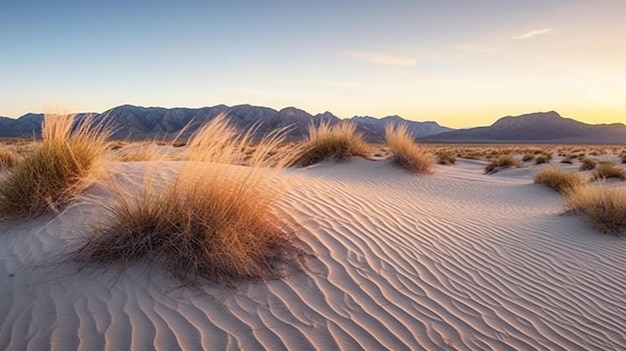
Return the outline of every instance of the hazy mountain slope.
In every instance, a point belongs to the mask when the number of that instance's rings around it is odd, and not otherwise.
[[[480,127],[451,131],[435,135],[427,136],[422,140],[431,141],[454,142],[554,142],[577,143],[626,143],[626,127],[622,124],[607,124],[593,125],[562,117],[557,112],[552,111],[548,112],[541,112],[521,115],[516,117],[508,116],[501,118],[490,126],[486,127]]]

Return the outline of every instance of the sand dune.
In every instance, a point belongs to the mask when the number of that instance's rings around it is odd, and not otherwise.
[[[86,350],[161,349],[166,350],[249,349],[487,350],[626,350],[626,242],[619,238],[597,234],[589,224],[574,216],[561,215],[561,195],[532,182],[533,168],[500,172],[493,176],[483,175],[484,162],[461,160],[457,166],[438,167],[435,176],[416,176],[391,166],[388,161],[353,160],[344,164],[324,164],[302,169],[286,169],[277,180],[290,186],[276,210],[286,223],[301,226],[299,245],[314,255],[307,260],[311,271],[264,283],[243,283],[232,289],[209,285],[197,292],[175,287],[172,282],[138,264],[121,273],[114,267],[94,267],[78,271],[74,262],[60,262],[67,244],[88,232],[90,221],[97,220],[102,210],[88,201],[78,202],[59,214],[20,224],[2,224],[0,250],[0,349],[15,350]],[[121,183],[139,184],[147,166],[144,162],[115,165]],[[161,173],[165,179],[176,173],[175,161]],[[106,190],[94,187],[89,194],[106,199]]]

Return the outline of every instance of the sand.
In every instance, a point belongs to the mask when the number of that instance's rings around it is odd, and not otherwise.
[[[237,349],[342,350],[626,350],[626,240],[597,233],[588,221],[562,213],[562,195],[532,183],[532,175],[540,166],[502,171],[492,176],[483,175],[484,161],[459,160],[456,166],[437,166],[434,176],[417,176],[393,167],[389,162],[355,159],[343,164],[323,164],[303,169],[284,169],[277,180],[290,186],[275,210],[286,223],[301,226],[298,245],[313,255],[307,259],[311,271],[268,282],[238,284],[234,289],[208,284],[197,291],[177,287],[173,282],[138,263],[121,273],[115,266],[79,269],[75,263],[62,261],[67,245],[89,232],[89,223],[101,217],[102,209],[89,201],[78,201],[59,214],[17,224],[2,224],[0,238],[0,350],[123,350],[127,349],[198,350]],[[114,165],[120,183],[139,185],[148,165],[140,162]],[[109,199],[106,190],[95,186],[88,195],[104,200]],[[161,174],[167,178],[176,174],[175,162]]]

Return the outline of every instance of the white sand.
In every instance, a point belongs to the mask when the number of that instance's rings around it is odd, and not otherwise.
[[[578,217],[560,215],[562,196],[542,186],[532,184],[532,174],[538,167],[504,171],[492,176],[483,175],[484,162],[460,160],[457,166],[440,166],[433,176],[416,176],[390,166],[388,161],[373,162],[357,159],[343,165],[324,164],[301,170],[284,170],[281,180],[292,185],[276,209],[285,222],[302,226],[299,245],[317,256],[308,260],[312,272],[294,274],[283,280],[254,284],[242,284],[231,290],[208,285],[201,293],[176,288],[157,275],[149,282],[143,265],[136,265],[119,275],[115,268],[90,268],[77,272],[74,262],[57,263],[65,245],[88,231],[88,224],[103,212],[98,206],[80,201],[60,214],[13,226],[3,224],[0,239],[0,350],[148,350],[286,349],[451,350],[626,350],[626,240],[600,234]],[[120,177],[139,184],[146,164],[130,163],[116,166]],[[96,187],[90,194],[106,198],[106,192]],[[175,173],[174,165],[164,176]]]

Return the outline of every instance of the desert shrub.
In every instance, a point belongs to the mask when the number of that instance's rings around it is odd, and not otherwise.
[[[91,118],[87,118],[75,126],[73,115],[48,115],[44,117],[42,128],[42,144],[26,155],[24,159],[11,170],[6,179],[0,183],[0,219],[13,219],[40,215],[49,210],[56,211],[59,207],[74,198],[86,187],[91,184],[98,167],[106,157],[107,151],[107,139],[110,134],[109,130],[101,126],[93,126]]]
[[[588,158],[584,158],[581,160],[580,171],[592,170],[595,168],[597,163],[592,159]]]
[[[294,162],[295,165],[302,166],[307,166],[327,160],[343,161],[353,156],[369,157],[370,149],[364,140],[361,135],[356,132],[356,124],[352,123],[341,123],[331,126],[327,123],[322,123],[317,127],[310,125],[308,136],[302,145],[302,153]]]
[[[616,178],[620,180],[626,180],[626,171],[617,165],[610,163],[600,163],[596,168],[591,177],[591,180],[605,179],[612,178]]]
[[[437,155],[437,160],[438,164],[444,165],[448,165],[455,164],[456,160],[455,156],[447,152],[442,152]]]
[[[534,178],[534,183],[544,185],[554,190],[562,193],[569,189],[582,184],[583,180],[582,176],[578,173],[574,173],[559,169],[555,167],[549,167],[540,170],[535,173]]]
[[[385,131],[385,138],[392,154],[391,158],[393,163],[407,170],[417,173],[432,173],[432,155],[424,150],[416,144],[413,138],[408,131],[406,125],[397,125],[387,124]]]
[[[191,161],[185,163],[171,185],[160,191],[148,176],[143,188],[125,191],[115,184],[110,185],[116,201],[103,204],[106,210],[104,220],[94,228],[95,232],[73,252],[74,259],[85,264],[118,262],[124,266],[137,261],[143,261],[156,268],[165,270],[185,285],[195,285],[204,280],[228,283],[243,279],[270,279],[281,275],[281,263],[290,263],[299,268],[304,268],[303,251],[294,245],[295,232],[280,221],[271,209],[282,194],[281,187],[269,182],[276,169],[260,168],[268,159],[262,154],[252,157],[259,162],[251,167],[234,166],[227,164],[238,161],[240,150],[250,141],[248,137],[238,138],[223,116],[211,121],[192,138],[186,159]],[[256,153],[267,154],[276,147],[281,138],[277,136],[262,142],[256,149]],[[216,149],[210,150],[203,147],[209,144]]]
[[[625,154],[621,156],[621,163],[625,164],[626,162],[626,154]]]
[[[522,160],[523,162],[527,162],[532,161],[535,159],[535,155],[531,153],[527,153],[523,155]]]
[[[570,191],[566,192],[565,203],[565,209],[570,212],[585,215],[604,232],[615,235],[619,234],[622,229],[626,227],[626,188],[622,188],[612,187],[605,184],[575,187]]]
[[[18,157],[17,156],[14,152],[3,147],[0,147],[0,169],[5,168],[10,168],[16,165],[18,161]]]
[[[495,172],[500,168],[515,167],[519,167],[519,163],[512,155],[507,154],[501,155],[496,159],[492,161],[486,166],[485,171],[487,173],[491,173]]]
[[[535,164],[542,164],[547,163],[551,160],[550,159],[547,154],[541,154],[535,158]]]
[[[574,163],[572,162],[572,158],[571,156],[567,156],[563,158],[560,162],[566,164],[570,164]]]

